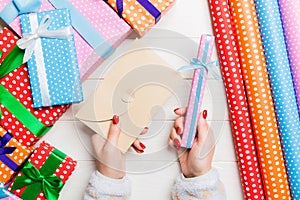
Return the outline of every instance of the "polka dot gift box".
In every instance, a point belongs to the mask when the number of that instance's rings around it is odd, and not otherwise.
[[[20,48],[25,50],[24,62],[28,61],[28,67],[33,100],[34,104],[34,108],[44,107],[56,105],[61,105],[81,102],[83,98],[76,52],[74,40],[72,31],[70,14],[68,9],[60,9],[56,10],[21,15],[20,20],[21,23],[23,36],[17,43]]]
[[[55,148],[46,142],[42,142],[36,149],[29,159],[24,165],[17,177],[14,179],[10,189],[12,192],[23,199],[29,200],[32,199],[41,199],[39,200],[48,199],[58,199],[59,194],[67,180],[74,170],[77,162],[59,150]]]
[[[17,171],[21,164],[24,163],[34,149],[33,147],[28,148],[22,145],[8,132],[0,126],[0,182],[2,182],[7,183]]]
[[[73,30],[77,55],[78,59],[81,80],[85,80],[105,59],[110,51],[120,45],[123,40],[132,32],[131,27],[122,19],[102,0],[50,0],[43,0],[39,12],[52,10],[62,8],[68,8],[71,12]],[[9,25],[19,34],[21,34],[19,18],[17,18]],[[0,12],[12,1],[10,0],[0,0]],[[84,23],[78,23],[79,21],[84,21]],[[74,16],[77,18],[74,20]]]
[[[294,199],[300,199],[300,175],[299,171],[300,167],[300,119],[298,113],[298,109],[295,95],[290,67],[281,20],[278,2],[270,0],[255,0],[256,10],[263,44],[266,61],[272,92],[281,140],[287,170],[291,193]]]
[[[69,107],[70,105],[49,107],[34,109],[32,100],[31,91],[27,66],[24,64],[2,77],[0,75],[0,88],[2,88],[0,101],[2,114],[0,125],[8,131],[22,144],[26,146],[31,146],[38,141],[39,137],[45,134],[49,129]],[[0,51],[2,52],[2,56],[0,59],[1,64],[8,55],[9,55],[16,45],[16,42],[19,38],[12,32],[7,27],[0,31]],[[10,102],[14,101],[18,106],[17,107]],[[11,98],[4,97],[4,94],[5,94]],[[3,75],[2,71],[0,70],[1,74]]]
[[[106,2],[117,12],[119,16],[123,18],[137,33],[142,36],[155,24],[159,21],[162,15],[166,13],[166,12],[175,2],[175,0],[103,0]]]

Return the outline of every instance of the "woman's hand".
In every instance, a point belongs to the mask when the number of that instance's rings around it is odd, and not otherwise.
[[[169,143],[175,147],[178,151],[180,164],[183,175],[188,178],[196,177],[202,175],[206,173],[211,169],[213,156],[214,154],[215,144],[213,135],[210,131],[209,126],[206,120],[207,114],[206,110],[200,113],[199,120],[197,126],[197,131],[195,139],[191,149],[180,148],[181,140],[180,136],[183,132],[184,121],[186,112],[186,108],[178,108],[173,111],[179,116],[175,121],[174,125],[171,131],[169,139]]]
[[[93,145],[96,155],[96,165],[97,169],[101,174],[110,178],[117,179],[122,179],[125,175],[125,156],[117,147],[121,131],[120,126],[119,117],[114,114],[110,128],[108,133],[107,140],[98,134],[92,135],[92,141]],[[136,139],[132,146],[137,153],[143,153],[145,148],[146,148],[144,144],[137,139]],[[147,132],[149,128],[145,128],[141,134],[143,134]]]

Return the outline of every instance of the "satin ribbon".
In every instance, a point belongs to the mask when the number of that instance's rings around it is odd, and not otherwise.
[[[193,69],[199,69],[204,67],[207,71],[211,73],[213,77],[217,80],[222,80],[222,79],[218,73],[214,71],[213,67],[214,68],[218,67],[219,65],[218,61],[214,61],[207,63],[205,63],[201,61],[196,58],[192,58],[190,61],[190,66],[183,66],[178,69],[177,70],[177,71],[181,71]]]
[[[6,154],[10,154],[13,153],[16,148],[17,147],[5,147],[12,137],[9,133],[6,133],[2,138],[0,135],[0,160],[8,167],[14,171],[18,168],[18,165],[9,158]]]
[[[21,194],[21,198],[28,200],[35,200],[41,191],[43,192],[47,200],[57,200],[59,196],[59,193],[63,187],[64,184],[60,178],[54,174],[56,170],[62,162],[67,156],[58,150],[56,148],[50,155],[43,165],[39,171],[31,162],[27,161],[21,171],[22,175],[17,177],[12,186],[12,190],[16,190],[27,186],[23,193]]]
[[[17,16],[21,14],[33,12],[37,12],[39,9],[42,3],[42,0],[13,0],[1,11],[0,15],[0,19],[1,18],[8,24],[10,24]]]
[[[161,16],[161,12],[148,0],[136,0],[155,18],[155,23],[156,23],[160,20]],[[123,0],[116,0],[116,2],[117,12],[120,17],[122,17],[123,9]],[[104,0],[107,2],[108,2],[108,0]]]
[[[6,75],[17,68],[22,65],[24,55],[24,51],[22,50],[17,46],[15,46],[8,54],[5,58],[0,65],[0,78],[4,77]],[[2,53],[0,50],[0,60],[2,57]]]
[[[71,27],[64,27],[60,29],[56,30],[48,30],[48,28],[52,21],[51,17],[49,15],[45,15],[41,21],[39,26],[38,26],[36,30],[32,30],[32,34],[24,34],[22,38],[21,39],[17,41],[17,45],[22,49],[25,49],[25,54],[23,59],[23,63],[25,63],[31,58],[33,53],[36,49],[37,41],[41,38],[66,39],[64,40],[66,40],[70,39],[72,35],[72,31]]]
[[[0,199],[5,198],[10,196],[8,190],[7,192],[7,188],[5,187],[3,182],[0,182]]]
[[[47,0],[57,9],[68,8],[70,12],[71,16],[72,25],[74,28],[82,37],[95,51],[95,52],[103,58],[106,58],[113,53],[114,49],[105,39],[93,26],[77,9],[69,0]]]

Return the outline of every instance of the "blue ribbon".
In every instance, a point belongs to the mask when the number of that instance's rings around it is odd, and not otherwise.
[[[71,16],[72,25],[77,31],[85,40],[97,53],[99,55],[103,58],[107,58],[113,51],[114,49],[104,38],[93,26],[89,21],[85,19],[85,18],[69,0],[49,0],[49,1],[55,8],[59,9],[66,8],[70,10]]]
[[[214,61],[207,63],[205,63],[201,61],[196,58],[192,58],[190,61],[190,66],[183,66],[176,70],[178,71],[182,71],[192,69],[197,69],[202,68],[204,67],[207,71],[211,73],[213,77],[217,80],[222,80],[221,76],[216,72],[215,73],[214,68],[218,67],[219,65],[218,61]]]
[[[5,198],[10,196],[8,190],[7,192],[7,187],[5,187],[3,182],[0,182],[0,199]]]
[[[42,0],[12,0],[0,13],[0,18],[1,18],[8,24],[10,24],[17,16],[21,14],[33,12],[37,12],[39,9],[42,3]]]
[[[6,154],[10,154],[13,153],[16,148],[17,147],[5,147],[5,145],[9,142],[12,137],[9,133],[6,133],[2,138],[0,135],[0,160],[11,169],[15,171],[18,167],[18,165],[11,160],[11,159],[6,156]]]
[[[155,19],[155,23],[156,23],[160,20],[161,16],[161,13],[150,1],[146,0],[137,0]],[[123,0],[116,0],[116,4],[117,10],[119,16],[122,17],[123,9]],[[104,0],[107,2],[108,2],[108,0]]]

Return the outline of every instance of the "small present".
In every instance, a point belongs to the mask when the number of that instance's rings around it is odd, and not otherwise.
[[[191,59],[191,66],[183,67],[178,70],[188,69],[189,68],[194,69],[192,84],[190,92],[189,100],[187,108],[187,111],[184,124],[184,128],[182,136],[181,147],[187,148],[191,148],[193,144],[196,133],[199,116],[201,110],[202,100],[203,100],[205,87],[208,73],[208,67],[216,62],[210,62],[214,45],[214,37],[210,35],[203,34],[201,38],[197,58]],[[212,71],[213,75],[218,79],[218,75]]]
[[[8,187],[3,184],[5,183],[1,182],[0,183],[0,199],[3,200],[23,200],[21,199],[12,193],[8,191]]]
[[[175,3],[175,0],[103,0],[106,2],[117,12],[119,16],[123,18],[137,33],[142,36],[155,24],[159,21],[162,15],[166,13],[169,8]]]
[[[21,23],[23,36],[16,44],[22,49],[25,49],[24,63],[28,61],[28,67],[34,105],[34,108],[44,107],[56,105],[61,105],[81,102],[83,98],[77,59],[75,45],[72,31],[70,14],[68,9],[60,9],[56,10],[37,13],[33,13],[21,15],[20,20]]]
[[[85,80],[107,57],[132,31],[129,25],[124,20],[120,19],[110,7],[109,5],[102,1],[86,0],[44,0],[38,12],[62,8],[67,8],[70,10],[77,54],[81,80]],[[19,20],[15,19],[10,25],[18,34],[21,34]],[[0,12],[12,1],[10,0],[0,0]]]
[[[15,194],[23,199],[58,199],[60,192],[67,180],[74,170],[77,162],[72,159],[59,150],[51,146],[47,142],[43,142],[36,149],[27,162],[23,166],[20,172],[11,185],[10,190]]]
[[[0,48],[1,56],[0,61],[1,65],[0,70],[0,99],[2,115],[0,125],[8,131],[22,144],[26,146],[31,146],[38,141],[39,137],[43,136],[50,128],[69,107],[70,105],[49,107],[34,109],[32,100],[30,83],[29,82],[27,66],[24,64],[19,66],[22,62],[24,52],[23,52],[16,46],[16,42],[19,38],[11,31],[6,27],[0,31]],[[16,59],[9,59],[13,57]]]
[[[0,182],[2,182],[7,183],[12,177],[21,164],[24,162],[33,150],[33,147],[29,148],[22,145],[8,132],[0,126]]]

